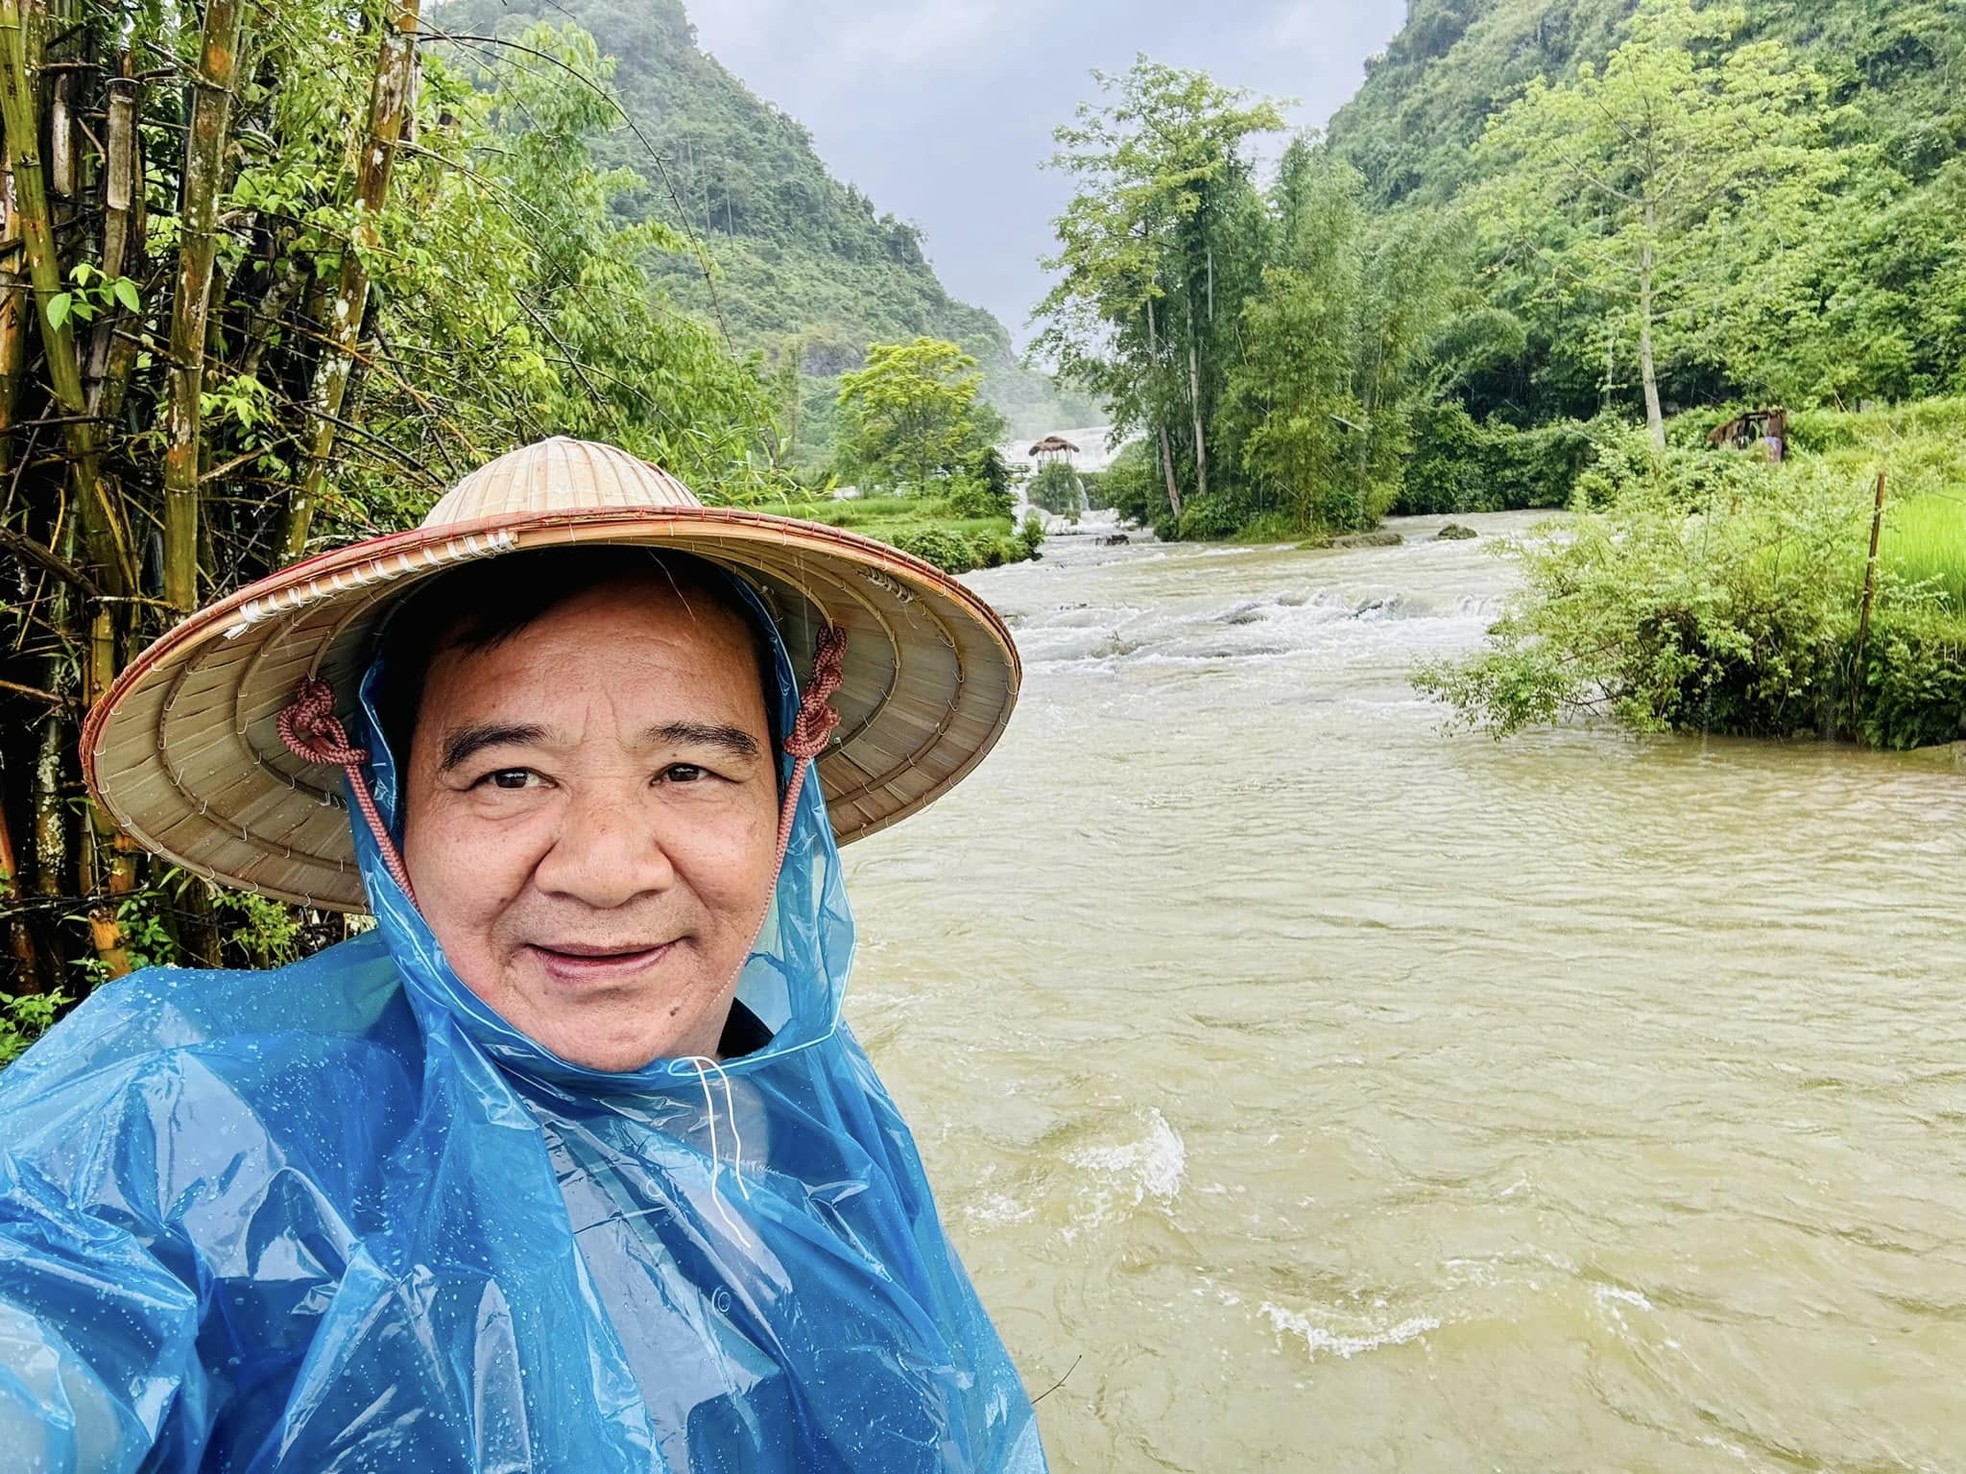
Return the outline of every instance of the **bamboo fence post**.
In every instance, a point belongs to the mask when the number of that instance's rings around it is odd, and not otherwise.
[[[1886,493],[1886,473],[1880,470],[1876,478],[1873,516],[1871,523],[1868,555],[1862,594],[1852,696],[1852,722],[1854,727],[1858,719],[1861,698],[1867,675],[1867,645],[1875,594]]]
[[[378,218],[387,195],[397,144],[401,139],[413,89],[420,0],[393,0],[392,13],[379,49],[368,124],[357,170],[356,215],[327,322],[328,342],[317,367],[312,396],[313,424],[305,470],[291,497],[280,540],[283,562],[293,562],[304,555],[307,537],[343,409],[371,286],[366,254],[379,244]]]
[[[217,229],[218,203],[246,0],[208,0],[183,165],[179,267],[171,315],[164,467],[164,531],[163,592],[166,603],[183,616],[197,606],[201,399]]]

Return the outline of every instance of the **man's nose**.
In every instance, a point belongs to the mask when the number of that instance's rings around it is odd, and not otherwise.
[[[534,883],[544,892],[575,899],[597,909],[614,909],[648,893],[663,891],[675,883],[676,874],[656,824],[643,805],[626,796],[602,794],[577,798],[569,805],[555,842],[535,870]]]

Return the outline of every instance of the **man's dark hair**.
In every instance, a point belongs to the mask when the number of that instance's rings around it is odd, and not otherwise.
[[[738,593],[731,574],[695,555],[637,547],[532,549],[466,565],[438,576],[409,596],[386,620],[379,645],[384,668],[377,696],[377,713],[385,740],[400,772],[407,768],[426,676],[434,658],[449,650],[476,652],[497,647],[588,589],[618,581],[660,579],[689,605],[705,605],[735,615],[750,633],[774,753],[781,740],[773,641],[755,610]]]

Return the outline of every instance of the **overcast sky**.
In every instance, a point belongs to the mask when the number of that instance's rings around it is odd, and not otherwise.
[[[1366,57],[1383,47],[1404,20],[1403,0],[770,0],[689,0],[700,42],[755,91],[807,125],[829,170],[868,193],[878,208],[921,225],[938,275],[954,295],[992,310],[1022,344],[1028,312],[1047,288],[1038,259],[1052,248],[1050,225],[1069,194],[1063,177],[1038,168],[1051,151],[1050,131],[1094,90],[1089,70],[1123,71],[1142,50],[1162,63],[1206,70],[1221,82],[1294,103],[1288,113],[1295,124],[1318,126],[1358,87]]]

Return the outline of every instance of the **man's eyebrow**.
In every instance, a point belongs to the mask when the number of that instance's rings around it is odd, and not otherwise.
[[[653,727],[644,735],[651,745],[685,745],[714,747],[740,758],[754,758],[760,755],[760,745],[752,735],[737,726],[680,721]]]
[[[538,724],[483,723],[462,728],[447,734],[444,742],[439,772],[447,772],[457,767],[485,748],[502,745],[539,742],[547,736],[547,729]]]

